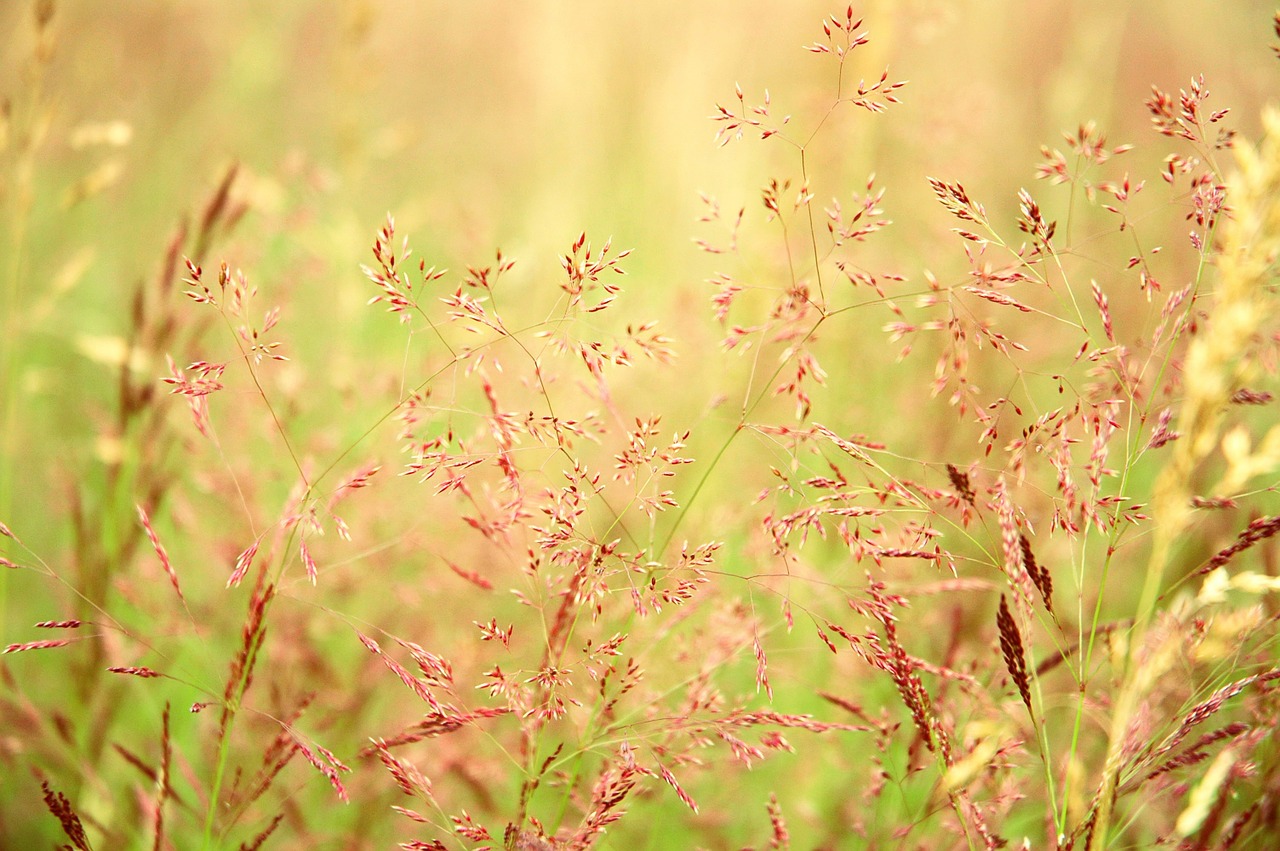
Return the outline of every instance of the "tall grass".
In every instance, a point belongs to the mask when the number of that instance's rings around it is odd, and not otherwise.
[[[893,241],[893,193],[873,175],[849,188],[824,152],[867,122],[887,121],[913,86],[863,59],[874,40],[852,6],[820,21],[806,50],[824,70],[813,107],[780,108],[781,96],[737,85],[711,114],[722,146],[769,145],[776,165],[749,206],[706,191],[694,246],[712,268],[698,320],[633,296],[652,281],[623,243],[568,227],[560,256],[446,262],[388,215],[359,270],[377,330],[349,380],[294,312],[326,291],[261,280],[224,248],[253,213],[253,174],[227,167],[126,302],[128,334],[87,347],[115,369],[95,460],[68,491],[68,543],[52,553],[28,544],[20,523],[0,524],[9,608],[40,621],[5,627],[0,753],[15,804],[0,804],[0,837],[15,848],[58,842],[69,848],[674,848],[1267,848],[1277,834],[1275,537],[1280,434],[1270,415],[1276,377],[1275,260],[1280,251],[1280,113],[1263,111],[1259,140],[1246,142],[1200,76],[1174,95],[1161,80],[1143,105],[1154,133],[1119,145],[1087,120],[1016,167],[1035,180],[1009,198],[989,198],[962,175],[921,172],[951,261],[931,272],[916,246]],[[11,319],[4,352],[7,477],[18,465],[21,320]],[[8,310],[22,317],[23,219],[13,218]],[[19,191],[34,135],[20,131],[7,192]],[[38,4],[38,46],[55,19]]]

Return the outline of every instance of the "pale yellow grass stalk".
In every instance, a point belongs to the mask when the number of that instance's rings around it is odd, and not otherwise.
[[[1231,394],[1243,385],[1253,366],[1251,355],[1254,336],[1274,305],[1268,290],[1273,267],[1280,254],[1280,110],[1269,108],[1263,113],[1264,138],[1256,150],[1243,145],[1236,148],[1238,172],[1230,181],[1227,196],[1233,212],[1223,227],[1217,289],[1206,329],[1190,345],[1183,380],[1184,397],[1178,429],[1183,437],[1173,444],[1172,458],[1157,481],[1151,506],[1158,524],[1134,624],[1119,670],[1120,690],[1112,718],[1107,760],[1097,801],[1097,812],[1089,850],[1105,848],[1115,794],[1124,764],[1127,731],[1153,678],[1133,663],[1155,615],[1166,569],[1179,539],[1189,527],[1195,470],[1222,443],[1228,467],[1222,484],[1242,485],[1241,479],[1275,467],[1280,427],[1274,427],[1255,453],[1241,447],[1242,439],[1247,448],[1247,434],[1237,430],[1223,437],[1224,418]]]

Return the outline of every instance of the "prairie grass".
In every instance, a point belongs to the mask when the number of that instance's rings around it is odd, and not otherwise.
[[[145,239],[155,258],[132,263],[127,284],[89,293],[102,261],[73,249],[86,232],[128,229],[102,203],[128,182],[126,121],[67,122],[53,84],[67,79],[63,33],[77,34],[85,11],[44,1],[1,15],[22,51],[1,134],[6,205],[3,476],[0,477],[0,844],[16,848],[1271,848],[1279,834],[1276,536],[1280,530],[1280,111],[1237,87],[1245,108],[1220,96],[1212,75],[1160,76],[1133,102],[1115,104],[1123,134],[1076,115],[1059,139],[977,162],[978,148],[1005,146],[1004,121],[963,114],[1025,93],[963,85],[877,31],[926,39],[931,16],[874,5],[817,18],[770,10],[779,31],[734,29],[775,70],[806,60],[779,90],[760,81],[716,84],[700,144],[732,167],[669,151],[653,177],[594,184],[573,169],[567,194],[494,165],[531,199],[514,206],[540,220],[537,239],[513,226],[492,184],[476,180],[474,139],[434,124],[423,144],[478,184],[459,210],[427,206],[378,172],[406,156],[405,124],[356,121],[377,86],[366,76],[375,37],[392,38],[371,7],[352,4],[327,65],[300,50],[301,72],[335,71],[331,100],[346,111],[271,168],[247,149],[204,181],[180,180],[191,213]],[[496,95],[472,112],[503,138],[502,104],[603,182],[622,126],[575,138],[597,84],[559,78],[549,54],[530,73],[582,111],[548,118]],[[1274,64],[1280,16],[1239,14],[1249,24],[1234,49]],[[232,89],[272,77],[265,44],[229,44]],[[1068,102],[1086,26],[1044,40],[1061,52],[1058,87],[1024,73]],[[918,98],[927,105],[954,98],[956,115],[913,110],[913,66],[941,88]],[[692,222],[631,198],[678,186]],[[656,87],[688,80],[625,39]],[[58,192],[56,156],[103,151]],[[558,16],[511,13],[565,46]],[[1122,42],[1130,26],[1102,9],[1088,23]],[[584,12],[583,27],[631,23],[638,12]],[[176,34],[200,69],[201,39]]]

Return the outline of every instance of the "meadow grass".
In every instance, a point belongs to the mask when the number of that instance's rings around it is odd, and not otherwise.
[[[307,247],[349,233],[349,218],[318,212],[334,175],[296,153],[270,178],[246,164],[221,165],[156,245],[148,274],[67,308],[96,261],[70,251],[47,262],[46,230],[123,226],[85,210],[120,180],[129,124],[97,121],[65,129],[55,110],[61,8],[37,1],[22,20],[23,90],[4,111],[6,250],[0,644],[0,836],[6,847],[544,849],[631,848],[1271,848],[1277,829],[1277,479],[1275,259],[1280,252],[1280,111],[1241,116],[1201,75],[1156,84],[1127,108],[1151,127],[1122,142],[1088,118],[999,171],[996,189],[956,171],[953,160],[891,155],[954,127],[946,116],[882,130],[920,85],[886,68],[876,22],[924,20],[849,7],[812,23],[789,92],[725,81],[710,116],[715,142],[748,171],[754,186],[686,187],[697,222],[623,210],[648,239],[692,240],[666,268],[615,238],[558,219],[553,194],[534,204],[559,242],[553,256],[457,246],[494,227],[438,214],[368,218],[363,261],[340,268],[341,287]],[[61,194],[43,183],[57,130],[104,154]],[[353,5],[343,84],[356,115],[370,21]],[[44,390],[69,347],[94,370],[71,400]],[[340,122],[334,159],[395,132]],[[842,153],[859,137],[884,159],[855,179]],[[351,164],[363,205],[379,206],[376,168]],[[930,200],[895,225],[898,179]],[[1263,60],[1272,22],[1263,15],[1248,35]],[[690,267],[706,280],[654,292]],[[45,269],[58,270],[47,292],[24,284]]]

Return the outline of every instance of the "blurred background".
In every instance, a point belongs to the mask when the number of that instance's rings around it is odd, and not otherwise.
[[[580,233],[628,249],[625,303],[677,339],[684,380],[661,388],[695,417],[722,388],[710,355],[721,333],[711,318],[709,279],[722,262],[697,250],[704,192],[766,235],[759,191],[771,177],[800,183],[796,148],[779,138],[718,144],[711,114],[741,87],[750,105],[769,95],[773,117],[792,116],[784,136],[806,140],[835,97],[835,63],[802,48],[822,38],[821,19],[844,8],[807,0],[650,0],[640,3],[537,2],[138,0],[128,2],[0,2],[0,407],[0,518],[56,572],[88,545],[72,532],[92,503],[128,522],[139,480],[103,472],[120,464],[118,389],[121,360],[141,379],[165,374],[164,351],[126,345],[138,286],[161,275],[175,225],[192,226],[231,165],[239,166],[229,202],[244,215],[218,234],[205,269],[225,257],[285,311],[289,357],[279,382],[303,416],[334,431],[317,442],[342,445],[383,413],[360,410],[356,391],[367,382],[398,386],[405,348],[394,322],[364,304],[374,291],[359,269],[388,212],[425,262],[455,270],[490,263],[497,248],[518,262],[507,299],[535,303],[559,280],[558,259]],[[1040,146],[1062,147],[1061,133],[1095,120],[1112,145],[1151,141],[1144,101],[1153,84],[1175,91],[1203,72],[1212,98],[1246,139],[1256,136],[1259,109],[1277,92],[1270,5],[1256,0],[1080,0],[1073,2],[874,0],[854,8],[871,40],[852,57],[846,78],[909,80],[900,105],[881,115],[838,110],[806,155],[817,201],[861,191],[873,171],[894,228],[867,249],[866,265],[917,281],[926,267],[945,277],[968,268],[925,176],[960,182],[1002,222],[1012,224],[1020,186],[1034,188]],[[874,318],[840,339],[825,400],[855,411],[896,390],[875,372],[893,359]],[[31,640],[29,622],[51,616],[67,590],[0,570],[0,644]],[[742,247],[745,274],[767,279],[779,265],[779,243],[762,235]],[[38,683],[37,658],[1,662],[7,678]],[[1137,151],[1132,167],[1154,175],[1165,148]],[[26,775],[0,786],[0,795],[15,801]],[[2,733],[10,756],[23,750],[20,734]],[[99,482],[120,491],[85,496]]]

